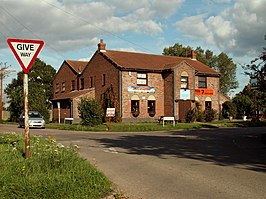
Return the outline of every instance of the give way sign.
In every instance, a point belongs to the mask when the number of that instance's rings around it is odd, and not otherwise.
[[[32,40],[18,39],[14,39],[10,38],[6,40],[13,53],[17,59],[23,70],[25,74],[28,74],[35,60],[42,48],[44,44],[44,42],[40,40]]]

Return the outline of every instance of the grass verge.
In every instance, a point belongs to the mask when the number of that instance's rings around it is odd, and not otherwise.
[[[163,128],[162,124],[156,123],[111,123],[109,132],[132,132],[153,131],[165,131],[181,129],[193,129],[208,128],[231,127],[251,127],[266,126],[266,121],[255,122],[249,121],[244,121],[238,120],[232,121],[226,120],[222,120],[220,121],[216,121],[209,123],[176,123],[175,127],[171,123],[167,123]],[[108,131],[107,126],[106,124],[90,127],[91,126],[86,126],[75,124],[67,124],[49,123],[51,124],[47,124],[47,128],[66,130],[79,131]]]
[[[51,136],[48,140],[45,140],[40,137],[31,137],[31,156],[28,160],[23,157],[24,147],[24,140],[21,135],[13,134],[0,134],[0,198],[13,199],[19,198],[44,199],[66,199],[87,198],[92,199],[101,198],[107,195],[111,190],[111,183],[108,179],[86,160],[78,156],[77,150],[77,146],[66,147],[60,144],[56,144]]]

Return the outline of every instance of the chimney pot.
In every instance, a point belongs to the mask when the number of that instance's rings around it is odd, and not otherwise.
[[[100,39],[100,43],[98,43],[98,51],[102,52],[106,52],[106,45],[103,40],[104,39]]]

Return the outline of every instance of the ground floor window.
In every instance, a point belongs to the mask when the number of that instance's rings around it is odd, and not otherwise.
[[[205,101],[205,110],[209,110],[212,109],[212,102],[210,101]]]
[[[139,114],[139,100],[131,100],[131,112],[134,117],[137,117]]]
[[[148,100],[148,112],[149,116],[154,117],[155,113],[155,100]]]

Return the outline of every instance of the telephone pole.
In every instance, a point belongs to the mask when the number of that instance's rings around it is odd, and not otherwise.
[[[3,120],[2,116],[3,108],[3,102],[2,104],[3,100],[2,101],[3,97],[3,79],[9,75],[11,73],[16,71],[14,70],[8,70],[9,66],[8,67],[6,62],[3,64],[1,61],[0,63],[0,123],[2,123],[2,118]]]

